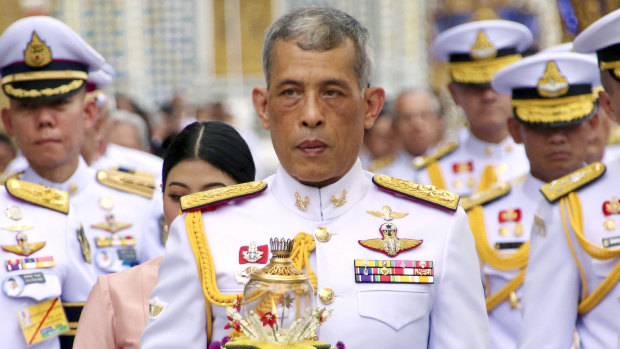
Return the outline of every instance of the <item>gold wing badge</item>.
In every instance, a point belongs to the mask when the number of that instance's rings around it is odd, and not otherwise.
[[[41,242],[29,243],[27,235],[21,232],[16,235],[16,239],[18,243],[17,245],[1,245],[2,250],[23,256],[28,256],[38,251],[43,248],[46,244],[46,242]]]
[[[359,244],[369,249],[383,253],[391,257],[395,257],[400,253],[414,248],[422,244],[423,240],[407,239],[401,239],[397,238],[397,227],[392,223],[387,222],[381,225],[379,229],[382,236],[381,239],[358,240]]]
[[[408,213],[404,213],[394,212],[392,210],[389,206],[385,206],[379,211],[367,210],[366,212],[372,215],[377,217],[382,218],[386,221],[390,221],[396,218],[400,218],[404,217],[408,215]]]

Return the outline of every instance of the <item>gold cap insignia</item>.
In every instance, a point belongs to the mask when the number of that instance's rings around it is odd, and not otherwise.
[[[562,96],[568,92],[569,85],[566,79],[560,72],[555,62],[556,61],[548,61],[544,74],[538,82],[537,86],[537,90],[539,94],[543,97],[549,98],[553,98]]]
[[[31,40],[28,44],[26,49],[24,52],[24,60],[26,64],[30,67],[36,68],[40,68],[45,66],[49,64],[52,60],[52,54],[50,48],[46,46],[45,42],[41,41],[35,31],[32,34]]]
[[[486,59],[495,58],[497,54],[497,49],[491,43],[483,30],[478,31],[476,40],[470,51],[470,57],[474,60],[479,60]]]

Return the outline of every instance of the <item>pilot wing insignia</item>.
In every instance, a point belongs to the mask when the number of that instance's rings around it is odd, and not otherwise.
[[[358,240],[359,244],[369,249],[383,253],[391,257],[395,257],[400,253],[414,248],[422,244],[423,240],[409,239],[400,239],[396,236],[397,230],[396,226],[391,223],[383,223],[380,228],[380,232],[382,235],[381,239]]]

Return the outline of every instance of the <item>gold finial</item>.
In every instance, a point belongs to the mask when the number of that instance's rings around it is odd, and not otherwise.
[[[250,275],[250,279],[268,282],[279,282],[295,284],[306,282],[310,279],[305,273],[294,266],[290,256],[292,252],[294,241],[293,239],[284,239],[270,238],[270,245],[272,257],[268,265],[254,272]]]
[[[52,54],[50,48],[46,46],[45,42],[41,41],[35,31],[32,34],[31,40],[28,44],[26,49],[24,52],[24,60],[26,64],[30,67],[36,68],[40,68],[45,66],[49,64],[52,60]]]
[[[489,40],[483,29],[478,32],[476,40],[470,51],[470,57],[475,60],[478,60],[495,58],[497,54],[497,50]]]
[[[544,74],[538,82],[537,87],[538,93],[543,97],[549,98],[553,98],[563,96],[569,90],[569,85],[566,79],[560,72],[555,62],[556,61],[548,61]]]
[[[307,205],[309,201],[309,198],[306,196],[303,200],[301,197],[299,193],[297,191],[295,194],[295,200],[296,200],[295,204],[300,210],[304,211],[307,209]]]

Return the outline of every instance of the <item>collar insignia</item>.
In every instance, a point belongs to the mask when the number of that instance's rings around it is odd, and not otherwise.
[[[347,192],[346,189],[343,189],[343,191],[340,197],[335,197],[337,196],[332,195],[330,200],[331,200],[335,207],[340,207],[346,203],[346,196]]]

